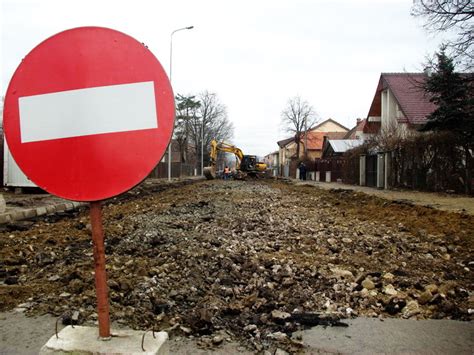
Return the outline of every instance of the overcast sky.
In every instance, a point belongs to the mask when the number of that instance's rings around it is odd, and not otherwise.
[[[411,0],[259,0],[220,1],[202,0],[136,1],[43,0],[39,1],[1,0],[1,91],[4,95],[13,72],[27,53],[43,40],[56,33],[70,28],[90,25],[109,27],[126,33],[147,45],[168,72],[169,66],[170,33],[175,29],[193,25],[194,29],[177,33],[173,36],[173,87],[175,93],[188,94],[206,90],[217,93],[235,127],[234,142],[247,154],[264,155],[277,149],[276,141],[289,135],[282,130],[280,115],[289,98],[299,95],[313,106],[322,120],[332,118],[349,128],[353,127],[357,117],[366,117],[381,72],[420,71],[426,56],[434,52],[443,38],[427,34],[422,27],[423,21],[410,16]]]

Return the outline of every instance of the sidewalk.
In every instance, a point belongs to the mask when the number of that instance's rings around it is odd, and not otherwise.
[[[474,350],[474,323],[449,320],[419,320],[386,318],[382,319],[359,317],[345,322],[350,326],[346,328],[336,327],[315,327],[302,332],[303,342],[311,349],[309,353],[366,354],[472,354]]]
[[[449,320],[407,320],[387,318],[383,319],[361,317],[344,321],[349,327],[326,327],[318,326],[307,330],[296,332],[293,336],[300,337],[303,344],[302,353],[307,354],[458,354],[472,354],[474,350],[474,323]],[[56,318],[46,315],[35,317],[26,317],[24,313],[12,311],[0,314],[0,354],[37,354],[39,350],[54,333]],[[197,345],[197,340],[179,336],[170,338],[170,353],[184,355],[197,355],[251,354],[255,353],[234,342],[230,343],[226,342],[219,347],[209,350],[200,349]],[[138,343],[137,350],[142,351]],[[65,327],[60,324],[59,329]]]
[[[37,188],[36,193],[26,193],[18,194],[11,191],[4,190],[1,194],[5,201],[6,207],[4,212],[0,212],[0,225],[52,214],[74,210],[84,206],[88,206],[88,202],[79,202],[66,200],[46,193],[39,193]],[[130,195],[134,195],[137,190],[154,190],[158,187],[166,188],[167,185],[173,185],[191,183],[194,181],[204,180],[202,176],[177,179],[173,179],[169,181],[166,179],[147,179],[130,191]],[[125,192],[121,197],[129,192]]]
[[[332,183],[311,181],[303,181],[293,180],[296,185],[309,185],[328,190],[333,189],[346,189],[366,193],[364,194],[372,195],[389,200],[403,201],[404,202],[452,212],[474,215],[474,198],[456,195],[450,195],[437,193],[413,191],[385,190],[363,186],[353,185],[331,182]]]
[[[6,204],[5,212],[0,213],[0,224],[10,223],[55,213],[69,211],[73,210],[85,205],[85,203],[65,200],[45,193],[41,194],[16,194],[12,192],[3,192],[2,194]]]

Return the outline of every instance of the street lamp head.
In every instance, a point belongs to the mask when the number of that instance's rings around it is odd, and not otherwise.
[[[186,27],[186,29],[193,29],[195,27],[193,26],[188,26],[190,27]]]

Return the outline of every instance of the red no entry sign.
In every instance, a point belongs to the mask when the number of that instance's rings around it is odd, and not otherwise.
[[[8,145],[15,160],[24,173],[40,187],[51,193],[67,199],[83,201],[97,201],[117,195],[131,188],[143,180],[160,160],[170,140],[174,124],[174,101],[172,89],[167,76],[159,62],[145,46],[131,37],[115,30],[96,27],[84,27],[65,31],[51,37],[40,44],[25,57],[16,71],[7,90],[4,109],[4,129]]]

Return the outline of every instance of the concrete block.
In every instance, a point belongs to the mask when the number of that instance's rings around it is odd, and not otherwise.
[[[325,180],[327,182],[331,182],[331,171],[326,171]]]
[[[6,210],[6,204],[5,200],[2,193],[1,195],[0,193],[0,213],[4,213]]]
[[[36,209],[28,209],[23,211],[24,213],[25,219],[33,218],[37,216]]]
[[[10,212],[11,219],[14,221],[18,221],[24,219],[24,215],[23,211],[19,210],[14,211]]]
[[[72,202],[67,202],[65,203],[66,209],[66,211],[69,211],[74,209],[74,206]]]
[[[38,207],[36,210],[37,216],[39,216],[47,214],[47,208],[43,206],[42,207]]]
[[[150,331],[145,336],[144,346],[145,352],[141,348],[142,337],[145,331],[123,330],[111,330],[112,338],[106,341],[98,339],[98,329],[94,327],[75,326],[74,328],[68,326],[58,333],[59,339],[54,334],[45,345],[40,350],[40,355],[53,354],[144,354],[169,355],[168,336],[167,332],[155,332],[155,339]]]
[[[0,214],[0,224],[2,224],[6,223],[11,222],[11,217],[9,213],[3,213],[5,214]]]
[[[66,204],[64,203],[59,204],[55,205],[55,208],[56,212],[64,212],[66,209]]]
[[[56,209],[54,205],[49,205],[45,206],[47,210],[47,214],[55,213],[56,211]]]

